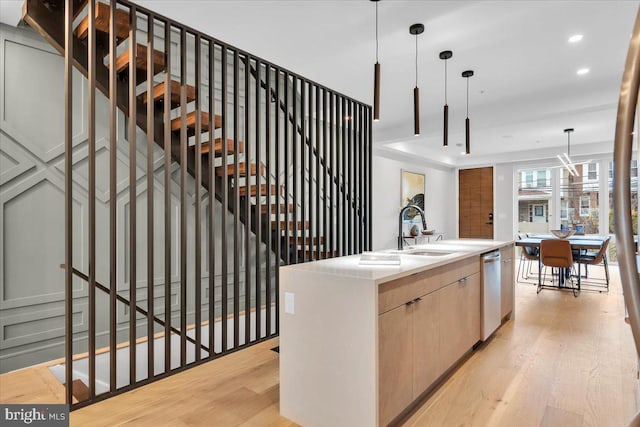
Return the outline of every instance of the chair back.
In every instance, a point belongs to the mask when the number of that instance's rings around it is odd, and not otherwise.
[[[600,264],[606,254],[606,253],[611,237],[609,236],[604,240],[602,245],[600,249],[591,263],[594,264]]]
[[[570,268],[573,264],[573,259],[570,242],[568,240],[552,239],[542,240],[540,246],[540,257],[543,264],[547,266],[559,268]]]

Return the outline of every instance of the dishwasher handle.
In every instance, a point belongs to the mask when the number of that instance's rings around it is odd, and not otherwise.
[[[483,257],[482,259],[484,264],[488,263],[499,262],[501,258],[499,254],[498,255],[487,257]]]

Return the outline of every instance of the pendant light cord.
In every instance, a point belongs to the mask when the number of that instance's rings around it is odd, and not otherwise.
[[[375,30],[376,50],[376,63],[378,63],[378,2],[376,2],[375,5],[376,21]]]
[[[415,37],[415,42],[416,46],[415,53],[416,60],[415,61],[415,85],[417,88],[418,78],[418,34],[416,34]]]
[[[467,77],[467,85],[466,102],[466,113],[468,119],[469,113],[469,77]]]
[[[444,78],[445,86],[445,105],[448,105],[447,90],[447,62],[446,58],[444,62],[445,64],[445,74]]]
[[[568,139],[567,146],[567,157],[570,157],[570,133],[572,132],[567,132]]]

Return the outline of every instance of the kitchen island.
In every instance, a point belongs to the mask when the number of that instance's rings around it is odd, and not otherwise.
[[[411,250],[400,253],[400,265],[360,265],[360,255],[350,256],[282,267],[280,273],[280,411],[282,415],[304,426],[382,426],[394,421],[425,396],[453,369],[457,366],[481,339],[482,302],[480,272],[480,255],[500,249],[502,266],[500,316],[507,320],[513,313],[514,292],[513,259],[513,242],[467,239],[460,239],[415,246]]]

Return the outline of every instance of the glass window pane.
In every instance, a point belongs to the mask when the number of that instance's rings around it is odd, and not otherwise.
[[[560,192],[561,208],[566,205],[566,213],[561,212],[561,216],[560,221],[561,225],[569,228],[578,229],[581,225],[585,234],[595,234],[599,233],[599,220],[598,215],[599,197],[598,170],[597,165],[587,164],[575,164],[578,174],[574,176],[569,173],[566,169],[561,169]]]
[[[539,169],[525,169],[519,170],[517,175],[521,181],[518,184],[518,233],[548,233],[550,229],[549,226],[549,214],[552,210],[551,205],[552,201],[551,197],[552,191],[550,179],[551,173],[550,169]],[[535,173],[535,182],[534,179],[534,171]]]

